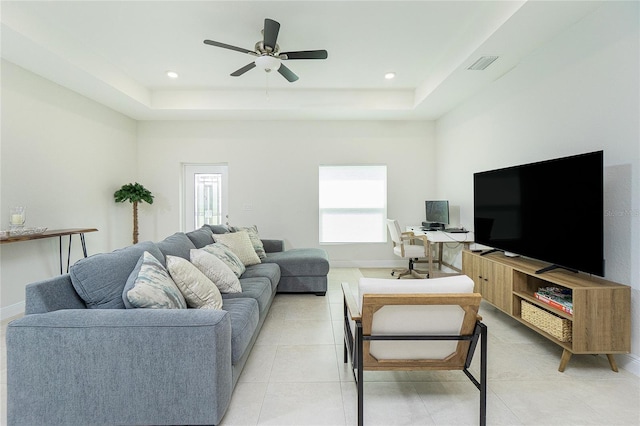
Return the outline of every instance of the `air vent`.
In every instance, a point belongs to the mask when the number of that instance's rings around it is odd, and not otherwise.
[[[498,56],[482,56],[477,60],[470,66],[466,69],[471,70],[484,70],[489,66],[496,60],[498,59]]]

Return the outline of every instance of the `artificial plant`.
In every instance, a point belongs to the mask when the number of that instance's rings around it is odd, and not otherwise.
[[[153,204],[154,195],[142,185],[136,182],[137,183],[123,185],[119,190],[114,193],[115,202],[121,202],[128,201],[133,204],[133,244],[138,243],[138,202],[145,202],[149,204]]]

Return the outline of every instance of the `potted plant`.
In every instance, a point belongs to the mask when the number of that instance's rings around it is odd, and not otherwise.
[[[119,190],[114,193],[115,202],[121,202],[128,201],[133,203],[133,244],[138,243],[138,202],[146,202],[149,204],[153,204],[153,199],[154,197],[150,191],[140,184],[136,182],[137,183],[123,185]]]

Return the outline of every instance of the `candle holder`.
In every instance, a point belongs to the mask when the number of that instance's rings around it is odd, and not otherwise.
[[[26,207],[16,206],[18,207],[11,207],[10,210],[9,222],[10,224],[10,230],[19,230],[23,228],[26,220]]]

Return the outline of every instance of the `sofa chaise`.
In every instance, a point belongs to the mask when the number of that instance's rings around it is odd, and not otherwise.
[[[262,240],[267,257],[261,263],[249,266],[239,279],[242,293],[222,294],[222,309],[125,309],[122,303],[122,289],[144,251],[165,263],[169,255],[189,259],[189,251],[213,243],[215,233],[227,232],[225,228],[205,226],[189,233],[177,233],[158,243],[144,242],[109,253],[102,253],[82,259],[72,266],[70,273],[27,285],[25,316],[9,323],[6,334],[7,358],[7,417],[9,425],[172,424],[219,424],[228,406],[232,392],[277,292],[304,292],[322,295],[326,292],[329,267],[326,251],[319,249],[296,249],[285,251],[282,240]]]

